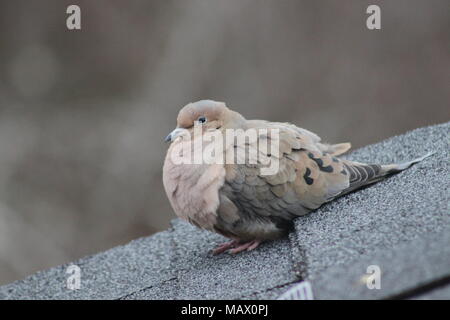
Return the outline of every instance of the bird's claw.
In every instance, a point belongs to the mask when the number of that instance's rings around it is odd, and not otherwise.
[[[243,251],[249,251],[253,250],[258,247],[261,242],[260,240],[254,240],[242,243],[234,240],[220,245],[215,249],[212,251],[213,255],[216,255],[224,252],[227,251],[231,254],[236,254]]]

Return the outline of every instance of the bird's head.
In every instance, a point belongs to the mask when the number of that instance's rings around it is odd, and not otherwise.
[[[224,130],[227,128],[233,128],[245,119],[240,114],[229,109],[224,102],[219,102],[211,100],[201,100],[196,102],[187,104],[179,112],[177,119],[177,127],[166,137],[165,141],[173,141],[177,138],[188,134],[192,137],[194,133],[194,126],[200,126],[203,132],[215,130]]]

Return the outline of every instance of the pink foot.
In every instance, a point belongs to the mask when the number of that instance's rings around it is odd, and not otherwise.
[[[216,255],[224,252],[230,249],[235,247],[238,243],[237,241],[233,240],[234,241],[227,242],[220,245],[212,251],[213,255]]]
[[[229,251],[230,254],[235,254],[247,250],[245,251],[249,251],[253,250],[258,247],[261,242],[262,241],[257,240],[253,240],[245,243],[240,244],[232,249],[230,250]]]

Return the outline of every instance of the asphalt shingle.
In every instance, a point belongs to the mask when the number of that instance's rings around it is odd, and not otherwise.
[[[314,296],[318,299],[377,299],[400,298],[404,299],[413,297],[418,294],[418,289],[429,286],[431,291],[434,287],[443,286],[450,283],[450,238],[450,230],[449,226],[439,233],[428,234],[423,237],[415,239],[409,242],[402,243],[391,249],[381,248],[362,257],[339,266],[330,268],[318,275],[312,282]],[[367,276],[374,271],[367,272],[368,266],[378,266],[380,271],[380,289],[369,289],[367,285]]]
[[[293,272],[290,251],[290,245],[287,239],[280,240],[265,244],[257,250],[236,255],[225,255],[212,256],[209,251],[219,243],[227,240],[220,236],[204,231],[199,231],[194,227],[180,220],[175,220],[174,225],[174,239],[176,246],[179,272],[178,276],[180,289],[177,298],[182,299],[235,299],[254,294],[298,280]]]
[[[298,272],[306,279],[313,279],[329,268],[339,265],[345,265],[350,261],[370,254],[375,251],[391,248],[397,244],[412,240],[425,234],[438,232],[450,224],[449,196],[450,184],[448,165],[450,157],[449,123],[418,129],[401,136],[391,138],[383,142],[360,149],[349,155],[349,159],[371,163],[384,163],[408,161],[432,151],[436,153],[432,156],[404,171],[367,188],[345,196],[326,205],[310,215],[295,220],[296,232],[289,237],[296,243],[294,254]]]
[[[316,298],[387,298],[392,297],[413,298],[448,297],[450,276],[450,253],[448,246],[450,239],[449,180],[450,122],[416,130],[358,150],[347,157],[361,162],[384,163],[411,160],[433,150],[434,155],[409,169],[374,185],[331,202],[310,215],[295,220],[295,231],[287,238],[263,244],[256,250],[232,256],[226,254],[212,257],[210,250],[225,239],[218,235],[200,230],[180,220],[174,220],[171,229],[80,260],[74,263],[81,268],[81,290],[69,290],[66,286],[68,264],[37,273],[23,280],[0,287],[0,299],[274,299],[290,288],[292,284],[303,279],[309,280]],[[361,280],[370,265],[379,265],[382,273],[380,290],[369,290]]]
[[[175,278],[168,280],[149,287],[145,288],[119,298],[121,300],[173,300],[177,296],[178,288],[178,280]]]
[[[172,241],[170,232],[161,232],[149,237],[135,240],[124,246],[119,246],[96,255],[86,257],[73,263],[80,268],[81,289],[77,290],[71,290],[67,288],[67,280],[70,275],[66,273],[67,267],[72,264],[67,264],[37,273],[22,280],[0,287],[0,299],[116,299],[148,287],[154,286],[174,277],[174,270],[169,268],[170,256],[172,252]]]

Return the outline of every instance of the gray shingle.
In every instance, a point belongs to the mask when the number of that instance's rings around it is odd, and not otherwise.
[[[236,255],[223,255],[213,256],[208,252],[222,241],[227,241],[223,237],[204,231],[199,231],[192,226],[178,219],[174,226],[174,240],[178,250],[179,272],[178,276],[180,292],[177,298],[184,299],[234,299],[260,292],[297,280],[293,272],[289,243],[287,239],[271,242],[263,245],[257,250]]]
[[[296,233],[290,236],[297,248],[294,254],[300,273],[308,279],[313,279],[329,268],[338,265],[346,265],[348,261],[358,259],[375,251],[390,248],[397,244],[415,239],[429,233],[439,232],[445,226],[450,225],[449,195],[450,183],[448,166],[450,157],[449,123],[418,129],[401,136],[391,138],[386,141],[360,149],[351,154],[348,158],[364,162],[383,163],[408,161],[431,151],[436,151],[434,155],[409,169],[367,188],[345,196],[326,205],[310,215],[296,219]]]
[[[296,229],[287,239],[266,243],[256,250],[233,256],[226,254],[212,257],[210,250],[225,239],[221,236],[200,230],[180,220],[174,220],[172,229],[74,262],[81,268],[81,289],[73,291],[66,289],[66,269],[68,264],[37,273],[23,280],[0,287],[0,299],[268,299],[276,298],[302,277],[311,281],[315,298],[388,298],[393,296],[411,298],[448,297],[448,284],[438,279],[450,279],[450,235],[449,184],[450,122],[416,130],[358,150],[347,157],[364,162],[382,162],[407,161],[431,151],[436,154],[411,168],[384,181],[330,203],[308,216],[298,218],[295,222]],[[368,290],[361,278],[370,264],[380,265],[382,272],[382,290]],[[441,287],[427,292],[436,280]]]
[[[448,278],[450,274],[450,230],[448,227],[441,232],[426,235],[408,242],[402,243],[391,249],[382,248],[365,256],[336,267],[332,267],[323,272],[312,281],[314,296],[318,299],[375,299],[398,298],[408,298],[416,295],[415,291],[419,288],[424,287]],[[370,264],[380,266],[381,274],[380,279],[381,289],[368,289],[366,282],[367,268]]]
[[[120,298],[122,300],[170,300],[174,299],[177,295],[178,289],[178,279],[174,278],[155,285],[147,288],[142,289],[127,295]]]
[[[77,290],[67,290],[66,281],[69,276],[66,271],[68,264],[37,273],[25,279],[0,287],[0,299],[116,299],[136,291],[140,289],[158,284],[174,277],[174,270],[169,268],[170,255],[173,251],[171,233],[166,231],[159,233],[147,238],[138,239],[124,246],[120,246],[93,256],[89,256],[75,262],[81,269],[81,288]]]

